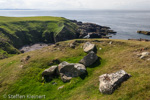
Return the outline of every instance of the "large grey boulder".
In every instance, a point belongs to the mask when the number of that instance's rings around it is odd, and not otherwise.
[[[57,67],[59,66],[52,66],[49,68],[44,70],[42,74],[42,76],[46,76],[44,75],[49,76],[50,76],[54,74],[56,74],[57,70]]]
[[[89,42],[86,42],[83,47],[84,52],[89,53],[91,51],[95,51],[93,50],[97,47],[94,46],[96,45]]]
[[[92,50],[90,53],[89,52],[87,56],[86,56],[82,59],[81,59],[79,63],[80,63],[86,66],[86,67],[91,65],[95,63],[97,61],[98,57]]]
[[[100,84],[99,85],[99,89],[101,93],[106,94],[112,94],[117,87],[123,82],[127,80],[127,79],[131,76],[124,71],[125,70],[121,70],[115,73],[108,74],[104,74],[100,76],[99,77]]]
[[[60,63],[58,66],[58,71],[60,75],[63,82],[67,82],[71,80],[73,77],[77,77],[85,73],[86,73],[86,69],[84,65],[82,64],[74,63],[70,63],[63,61],[65,62]]]

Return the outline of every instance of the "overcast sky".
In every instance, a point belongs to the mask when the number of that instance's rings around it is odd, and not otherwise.
[[[150,0],[0,0],[0,9],[32,9],[39,9],[56,10],[82,10],[99,9],[116,9],[131,10],[129,9],[136,10],[140,10],[138,9],[145,10],[150,10]]]

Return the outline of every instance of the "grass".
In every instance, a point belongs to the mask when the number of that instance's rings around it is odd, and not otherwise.
[[[97,53],[98,56],[102,58],[100,60],[101,64],[97,63],[87,68],[88,75],[84,79],[80,77],[74,78],[68,83],[63,83],[59,77],[54,78],[51,82],[47,82],[46,84],[41,75],[44,69],[48,68],[49,62],[54,59],[58,59],[61,61],[67,61],[71,63],[77,63],[86,55],[81,47],[84,43],[78,43],[75,49],[71,49],[68,43],[71,43],[71,41],[60,42],[58,47],[55,48],[51,46],[38,50],[14,56],[0,61],[0,99],[5,100],[1,95],[16,94],[25,95],[29,94],[34,95],[34,94],[39,95],[44,95],[47,97],[43,100],[149,100],[150,90],[150,69],[149,71],[150,62],[142,60],[136,57],[136,53],[140,53],[140,48],[147,48],[146,51],[150,51],[149,46],[150,48],[149,42],[139,42],[123,40],[103,40],[99,39],[99,42],[94,42],[94,40],[88,40],[96,44],[98,50]],[[98,89],[99,83],[98,77],[103,74],[115,72],[121,69],[125,70],[128,73],[132,75],[132,77],[126,81],[111,95],[104,95],[100,93]],[[32,56],[26,64],[23,64],[20,60],[28,55]],[[57,88],[64,85],[64,88],[59,90]],[[20,68],[20,64],[24,66],[23,68]],[[51,83],[55,82],[58,84],[54,85]],[[111,45],[108,42],[113,41]],[[100,47],[103,50],[99,50]],[[80,39],[76,41],[81,41]]]
[[[50,21],[48,20],[53,21],[60,21],[61,20],[62,21],[67,19],[60,17],[52,17],[48,16],[34,17],[8,17],[0,16],[0,22],[11,22],[24,21]]]

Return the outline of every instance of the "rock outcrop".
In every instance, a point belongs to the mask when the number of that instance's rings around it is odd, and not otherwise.
[[[70,63],[63,61],[65,62],[60,63],[58,66],[58,70],[60,75],[63,82],[66,82],[70,81],[73,77],[77,77],[85,73],[86,73],[86,69],[84,65],[82,64],[74,63]]]
[[[74,23],[78,26],[78,32],[77,37],[80,38],[101,38],[106,37],[106,35],[110,34],[108,33],[112,34],[115,34],[116,32],[112,30],[110,30],[110,27],[102,26],[96,24],[90,23],[85,23],[79,22],[75,20],[69,20]]]
[[[148,35],[150,35],[150,31],[137,31],[137,33]]]
[[[98,56],[92,51],[87,54],[89,55],[87,55],[82,59],[81,59],[79,63],[80,63],[86,66],[87,67],[93,64],[98,60]]]
[[[84,52],[89,53],[90,51],[94,51],[95,47],[96,48],[95,44],[89,43],[91,42],[86,42],[83,47]]]
[[[119,87],[120,84],[125,81],[131,76],[124,71],[125,70],[121,70],[115,73],[107,74],[106,74],[99,76],[99,82],[100,80],[99,88],[100,92],[104,94],[112,94],[117,87]]]

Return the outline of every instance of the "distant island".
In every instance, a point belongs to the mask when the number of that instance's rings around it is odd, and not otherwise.
[[[36,9],[15,9],[8,8],[4,9],[0,9],[1,10],[38,10]]]

